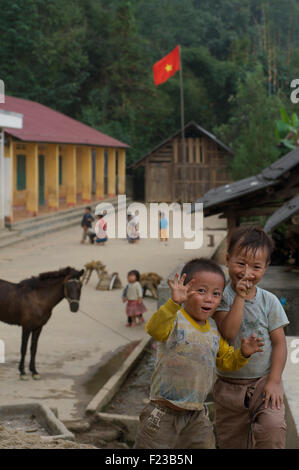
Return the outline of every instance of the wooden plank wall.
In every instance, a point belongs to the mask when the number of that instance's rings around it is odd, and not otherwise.
[[[222,150],[218,145],[211,140],[205,137],[197,138],[185,138],[186,148],[186,165],[185,174],[186,176],[187,202],[196,200],[211,189],[229,182],[228,169],[227,153]],[[174,196],[175,200],[180,200],[183,193],[183,160],[182,155],[181,140],[177,138],[173,140],[174,167],[173,170]]]
[[[175,201],[190,202],[196,200],[209,190],[215,187],[228,183],[229,179],[227,168],[228,162],[226,152],[210,139],[203,137],[185,138],[186,154],[186,166],[185,171],[187,195],[187,201],[182,201],[184,187],[183,180],[183,162],[181,141],[181,137],[176,137],[154,152],[150,154],[146,161],[145,181],[146,189],[145,193],[147,202],[161,201],[170,202]]]

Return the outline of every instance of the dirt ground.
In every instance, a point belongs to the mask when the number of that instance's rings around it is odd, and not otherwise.
[[[30,436],[18,431],[0,426],[0,449],[92,449],[96,447],[88,444],[82,444],[75,442],[63,440],[44,441],[38,436]]]

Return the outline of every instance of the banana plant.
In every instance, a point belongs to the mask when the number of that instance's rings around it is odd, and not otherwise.
[[[280,146],[285,146],[287,149],[292,150],[299,146],[299,119],[296,113],[293,113],[291,117],[289,117],[286,111],[282,108],[280,111],[281,119],[275,121],[275,133],[278,140]]]

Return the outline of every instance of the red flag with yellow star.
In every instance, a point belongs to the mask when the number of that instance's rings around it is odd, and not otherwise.
[[[165,82],[179,70],[180,70],[180,46],[178,45],[174,50],[164,57],[159,61],[154,64],[153,69],[154,82],[156,86]]]

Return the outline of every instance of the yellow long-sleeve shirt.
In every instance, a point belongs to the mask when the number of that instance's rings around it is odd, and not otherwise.
[[[157,356],[155,369],[152,377],[150,399],[155,400],[166,400],[181,408],[193,410],[202,409],[206,397],[212,386],[214,372],[216,367],[221,370],[238,370],[249,361],[241,353],[240,349],[236,350],[225,341],[221,336],[213,319],[209,318],[203,326],[199,324],[179,305],[169,299],[151,318],[146,325],[146,330],[157,342]]]

